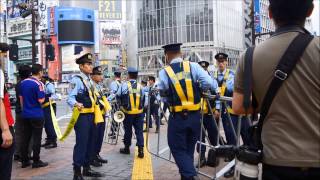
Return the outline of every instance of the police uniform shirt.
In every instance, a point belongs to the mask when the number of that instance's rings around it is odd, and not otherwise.
[[[214,82],[213,80],[208,74],[198,63],[190,62],[190,70],[192,74],[193,82],[197,82],[198,81],[202,90],[208,90],[210,89],[215,90]],[[169,82],[168,78],[169,78],[164,68],[159,73],[159,80],[158,89],[161,91],[167,91],[169,88]],[[176,58],[172,60],[170,64],[176,63],[183,62],[183,59],[181,58]],[[165,97],[163,97],[163,101],[167,101]]]
[[[74,76],[71,81],[71,89],[69,93],[68,100],[67,98],[67,103],[68,103],[70,107],[75,107],[73,106],[77,103],[76,98],[77,94],[85,91],[85,86],[81,80],[78,76]],[[81,72],[80,75],[81,78],[82,76],[83,81],[87,83],[85,84],[89,87],[86,87],[88,91],[92,91],[93,85],[93,83],[90,77]]]
[[[114,100],[118,91],[120,90],[121,86],[121,80],[119,83],[119,80],[116,80],[112,81],[109,88],[110,88],[110,94],[107,99],[109,100],[107,101],[111,101]]]
[[[120,97],[120,96],[124,95],[128,95],[129,93],[128,89],[128,85],[127,82],[123,82],[125,83],[122,83],[120,88],[117,92],[116,95]],[[141,92],[142,90],[140,97],[141,104],[142,104],[146,105],[144,104],[146,103],[141,101],[145,100],[145,93],[146,93],[144,88],[141,88]],[[132,79],[128,81],[132,82],[130,83],[134,82],[132,83],[137,83],[137,81]]]
[[[54,83],[48,82],[47,82],[45,86],[45,94],[51,94],[51,95],[55,94],[55,88],[53,84]]]
[[[233,71],[231,70],[229,70],[229,73],[228,78],[225,83],[226,83],[226,87],[229,92],[233,92],[234,82],[234,77],[235,75]],[[217,81],[220,82],[224,80],[224,77],[226,73],[227,69],[226,67],[225,70],[222,72],[219,71],[221,70],[217,70]]]
[[[145,106],[149,105],[148,104],[148,102],[149,94],[150,90],[156,91],[156,100],[158,101],[154,102],[150,102],[150,104],[155,104],[153,103],[159,104],[159,103],[161,99],[161,97],[159,93],[158,92],[158,86],[155,82],[152,87],[148,86],[144,87],[145,97]]]

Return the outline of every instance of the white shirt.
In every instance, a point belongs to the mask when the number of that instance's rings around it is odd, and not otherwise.
[[[4,74],[1,68],[0,71],[0,98],[3,99],[4,97],[4,87],[5,81]]]

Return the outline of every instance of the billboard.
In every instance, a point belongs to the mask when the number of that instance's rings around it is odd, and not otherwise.
[[[59,1],[55,0],[49,0],[51,1],[45,0],[39,0],[38,10],[40,23],[39,25],[39,29],[42,30],[44,30],[48,28],[48,11],[49,7],[59,6]]]
[[[122,0],[98,0],[98,6],[99,14],[98,16],[100,20],[121,20],[122,18]]]
[[[18,8],[18,4],[21,3],[23,3],[27,1],[25,0],[8,0],[7,3],[7,15],[8,19],[12,18],[16,18],[20,17],[20,9]]]
[[[260,13],[261,15],[260,8],[260,0],[254,0],[254,21],[255,33],[261,33],[261,17]]]
[[[17,19],[9,21],[8,20],[7,28],[7,32],[9,37],[15,36],[19,36],[29,34],[31,31],[32,30],[31,17],[28,17],[24,19],[22,18]]]
[[[121,23],[117,22],[101,22],[100,25],[100,32],[101,44],[104,45],[120,45],[121,43]]]

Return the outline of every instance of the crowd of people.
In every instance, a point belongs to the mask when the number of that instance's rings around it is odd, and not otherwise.
[[[137,158],[144,158],[144,139],[143,132],[149,132],[155,123],[155,133],[159,133],[163,124],[161,120],[169,109],[167,133],[169,147],[180,173],[182,180],[199,180],[197,169],[205,166],[218,167],[219,159],[212,160],[212,148],[208,148],[204,145],[196,145],[198,141],[214,146],[223,145],[238,146],[240,141],[237,133],[239,127],[242,145],[262,151],[263,156],[259,161],[263,166],[262,179],[270,180],[295,179],[320,179],[320,133],[319,121],[320,99],[319,63],[320,41],[318,37],[314,37],[304,28],[305,18],[311,15],[313,8],[313,0],[270,0],[269,13],[277,28],[276,32],[267,40],[261,44],[249,49],[240,57],[236,71],[227,68],[228,53],[220,52],[215,55],[216,69],[213,73],[208,70],[210,61],[190,62],[182,58],[181,43],[170,44],[163,46],[166,66],[159,71],[158,78],[149,75],[148,82],[143,81],[139,82],[139,71],[133,67],[127,67],[128,76],[126,80],[121,79],[121,71],[114,72],[114,80],[110,85],[108,95],[103,90],[103,70],[101,66],[93,67],[93,55],[89,53],[81,54],[75,61],[79,66],[80,74],[73,76],[66,102],[73,110],[71,119],[64,134],[59,133],[55,125],[56,103],[55,89],[51,79],[43,73],[41,64],[35,64],[31,67],[24,65],[19,67],[18,74],[19,79],[15,89],[17,98],[15,123],[11,111],[8,93],[5,87],[3,72],[0,68],[0,110],[1,119],[0,178],[6,180],[11,178],[12,160],[20,160],[22,169],[31,166],[35,169],[49,165],[40,159],[41,146],[48,149],[58,147],[57,140],[66,138],[74,128],[76,138],[73,153],[74,180],[83,180],[83,176],[96,177],[103,177],[102,173],[93,170],[91,166],[98,167],[109,161],[100,156],[106,125],[106,116],[111,110],[110,102],[117,102],[117,108],[125,114],[123,123],[124,133],[123,142],[125,146],[119,150],[121,154],[130,154],[133,129],[136,136],[138,151]],[[258,139],[253,139],[249,129],[254,126],[254,117],[259,117],[257,125]],[[227,178],[234,176],[235,170],[234,165],[223,175]],[[195,149],[198,153],[200,161],[195,166],[194,161]],[[224,102],[218,97],[231,97],[233,102]],[[118,135],[116,130],[112,129],[108,135],[112,138]],[[219,123],[223,125],[224,136],[219,135]],[[41,144],[43,127],[46,133],[45,143]],[[206,99],[204,94],[214,95],[216,98]],[[144,120],[149,119],[144,130]],[[113,126],[120,127],[113,120]],[[224,159],[230,162],[233,158]],[[240,119],[241,124],[237,125]]]

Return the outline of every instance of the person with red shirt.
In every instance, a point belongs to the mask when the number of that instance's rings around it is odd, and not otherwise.
[[[14,120],[11,113],[11,109],[8,92],[6,91],[5,86],[5,81],[3,72],[0,65],[0,131],[1,135],[0,142],[0,176],[2,180],[11,180],[12,162],[14,150],[14,132],[13,128]]]

